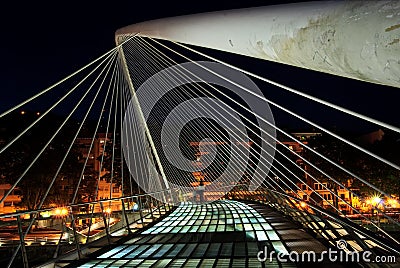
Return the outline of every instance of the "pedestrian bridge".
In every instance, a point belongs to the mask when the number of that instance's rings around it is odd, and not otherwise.
[[[332,266],[397,266],[400,254],[400,213],[399,194],[400,160],[397,149],[400,127],[375,118],[368,103],[377,103],[378,110],[398,111],[393,107],[387,107],[388,100],[398,99],[399,77],[399,26],[395,21],[400,12],[400,4],[395,1],[320,1],[192,15],[151,21],[125,27],[116,31],[116,46],[70,75],[0,113],[0,179],[4,180],[0,205],[8,213],[0,214],[0,265],[6,267],[278,267],[321,265]],[[298,67],[307,72],[324,72],[330,76],[322,83],[310,80],[314,90],[298,89],[289,70],[281,82],[266,77],[275,67],[265,65],[267,61]],[[380,129],[393,143],[376,143],[372,146],[364,145],[345,133],[338,133],[332,126],[346,121]],[[358,112],[354,102],[333,101],[341,88],[325,87],[338,75],[354,87],[356,79],[371,100],[356,104],[367,106],[366,114]],[[313,133],[291,133],[273,114],[293,120],[293,125],[306,125]],[[29,107],[37,102],[44,108],[41,112],[28,113]],[[327,122],[321,122],[316,114],[323,115]],[[321,90],[330,97],[322,98]],[[305,111],[312,106],[312,113]]]
[[[258,194],[257,200],[232,200],[226,199],[204,204],[182,202],[155,221],[148,221],[145,226],[129,234],[118,232],[110,233],[110,238],[102,238],[92,245],[80,249],[84,253],[79,260],[76,253],[67,255],[39,267],[190,267],[303,267],[307,265],[327,265],[331,267],[346,267],[346,263],[351,263],[352,267],[368,267],[378,255],[391,259],[386,265],[394,265],[398,260],[392,250],[398,246],[388,241],[382,245],[382,240],[373,233],[360,229],[344,219],[321,217],[307,209],[303,211],[288,207],[285,214],[278,210],[277,204],[268,203],[267,199],[260,199]],[[361,255],[353,257],[352,252],[367,252],[372,252],[365,261]]]

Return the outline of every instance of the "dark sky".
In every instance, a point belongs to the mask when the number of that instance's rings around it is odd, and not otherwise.
[[[54,1],[49,4],[44,1],[26,1],[27,3],[17,1],[2,10],[1,70],[0,74],[1,88],[0,111],[14,105],[66,76],[107,51],[114,46],[114,33],[118,28],[134,23],[157,18],[218,10],[267,5],[293,1],[216,1],[87,1]],[[266,72],[263,76],[289,85],[324,98],[400,127],[400,119],[398,110],[399,102],[399,89],[375,85],[357,81],[266,62],[259,63]],[[311,103],[286,95],[278,96],[282,93],[274,93],[272,97],[288,103],[288,107],[300,107],[306,116],[310,116],[319,123],[325,123],[329,129],[336,126],[355,129],[360,127],[373,130],[376,126],[366,125],[354,120],[347,120],[339,114],[328,111],[324,108],[317,108]],[[277,111],[276,120],[289,125],[291,121]],[[266,87],[265,91],[280,91]]]

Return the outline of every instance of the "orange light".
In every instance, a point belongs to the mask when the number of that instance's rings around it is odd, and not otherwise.
[[[54,210],[54,214],[57,216],[66,216],[68,213],[68,209],[66,208],[57,208]]]
[[[108,214],[110,214],[112,211],[110,207],[109,207],[105,209],[105,212]]]
[[[66,208],[62,208],[61,211],[61,215],[65,216],[66,215],[68,214],[68,210]]]
[[[21,111],[20,114],[23,115],[25,114],[25,111]]]
[[[396,199],[392,198],[387,201],[390,206],[394,208],[396,208],[398,205],[398,201]]]
[[[59,208],[58,207],[55,211],[55,215],[61,215],[61,209]]]
[[[381,201],[380,195],[376,194],[372,196],[371,199],[371,203],[374,207],[375,206],[379,205],[382,200]]]
[[[304,208],[308,205],[306,203],[302,201],[301,203],[300,201],[300,205],[303,209]]]

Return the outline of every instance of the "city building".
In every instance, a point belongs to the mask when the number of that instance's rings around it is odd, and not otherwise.
[[[4,201],[0,203],[0,214],[3,214],[15,212],[18,210],[22,200],[21,191],[17,188],[15,188],[7,197]],[[5,183],[1,183],[0,186],[0,198],[4,197],[4,196],[11,188],[11,184]]]
[[[86,161],[86,158],[88,158],[86,165],[86,169],[98,172],[100,171],[101,159],[98,158],[102,155],[105,148],[104,144],[110,140],[111,134],[102,133],[98,133],[92,144],[92,137],[78,137],[75,141],[75,145],[78,151],[82,156],[80,160],[82,163]],[[89,151],[90,147],[92,147],[90,153]]]

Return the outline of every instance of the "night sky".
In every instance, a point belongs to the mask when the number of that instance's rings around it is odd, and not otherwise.
[[[5,110],[66,76],[114,47],[114,33],[117,29],[137,22],[164,17],[235,8],[259,6],[294,1],[187,1],[183,4],[176,1],[138,1],[79,1],[55,1],[50,4],[40,1],[15,2],[3,10],[2,35],[1,49],[2,53],[0,78],[1,84],[0,112]],[[259,74],[309,93],[318,96],[397,126],[400,126],[399,108],[400,90],[396,88],[381,86],[316,72],[312,72],[278,64],[258,61],[246,63],[267,71]],[[276,99],[287,103],[287,107],[300,108],[301,113],[331,129],[336,127],[354,130],[367,131],[377,129],[378,127],[353,120],[346,120],[341,114],[328,111],[327,108],[318,108],[309,102],[287,95],[280,95],[279,90],[265,86],[262,90]],[[283,125],[291,125],[292,121],[286,116],[277,111],[276,120]],[[298,126],[293,122],[293,128]],[[227,54],[220,54],[228,58]]]

